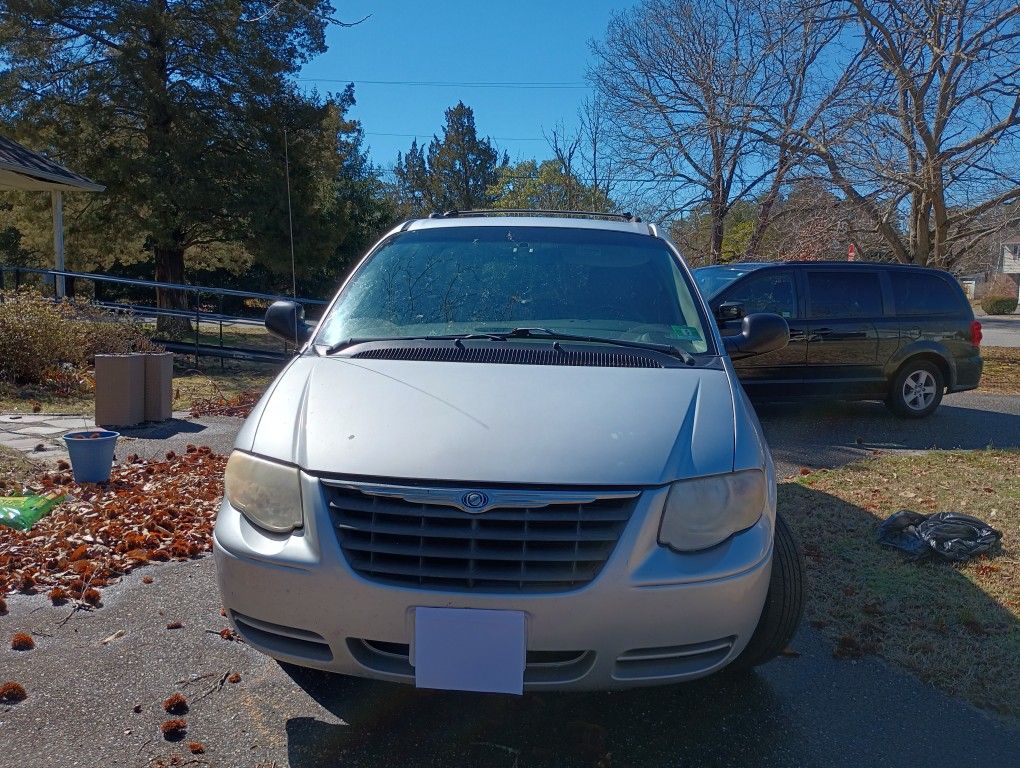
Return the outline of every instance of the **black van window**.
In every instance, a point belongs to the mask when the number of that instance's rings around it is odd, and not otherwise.
[[[901,271],[897,270],[890,273],[897,315],[943,315],[956,313],[960,308],[960,299],[958,294],[948,282],[939,276],[930,273]]]
[[[883,312],[882,294],[878,274],[867,271],[818,271],[808,271],[809,303],[809,316],[813,318],[852,318],[882,316]]]
[[[721,297],[721,301],[742,303],[746,314],[766,312],[778,314],[785,318],[794,318],[797,314],[797,304],[794,277],[792,273],[783,271],[766,270],[758,273],[753,273],[737,283]]]

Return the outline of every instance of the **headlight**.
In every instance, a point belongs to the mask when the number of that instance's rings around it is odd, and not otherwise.
[[[302,501],[299,474],[296,468],[253,456],[239,451],[234,451],[229,457],[225,474],[225,494],[230,504],[253,523],[269,531],[280,533],[289,532],[302,524]]]
[[[735,533],[755,525],[764,510],[767,497],[765,473],[759,470],[750,470],[677,482],[672,485],[668,494],[659,531],[659,543],[678,551],[691,551],[704,549],[716,545]]]

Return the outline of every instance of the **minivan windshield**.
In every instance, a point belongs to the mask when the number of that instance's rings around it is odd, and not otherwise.
[[[732,265],[716,265],[696,268],[692,272],[700,291],[706,300],[710,300],[716,296],[732,283],[744,275],[759,268],[760,264],[736,264]]]
[[[354,338],[360,341],[393,338],[508,333],[517,328],[539,328],[548,331],[626,341],[667,344],[692,354],[707,352],[706,332],[690,285],[665,241],[646,235],[602,229],[491,225],[426,228],[398,233],[381,244],[357,270],[322,323],[313,344],[334,347]]]

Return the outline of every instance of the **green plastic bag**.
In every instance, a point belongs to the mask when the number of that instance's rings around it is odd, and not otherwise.
[[[5,525],[23,531],[30,528],[43,517],[50,513],[53,509],[63,501],[63,496],[56,497],[47,495],[33,495],[22,497],[0,497],[0,525]]]

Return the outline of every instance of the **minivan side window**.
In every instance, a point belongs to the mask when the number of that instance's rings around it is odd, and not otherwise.
[[[721,300],[725,302],[742,302],[746,314],[759,313],[776,313],[787,319],[797,316],[797,302],[794,277],[792,273],[785,271],[766,270],[756,274],[752,274],[739,281],[727,291]]]
[[[949,283],[937,275],[896,270],[890,272],[897,315],[911,316],[924,315],[943,315],[956,313],[960,308],[960,299],[957,293]]]
[[[809,318],[858,318],[879,316],[883,315],[882,291],[877,273],[869,271],[841,271],[820,270],[807,272],[809,295]]]

